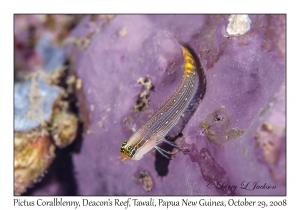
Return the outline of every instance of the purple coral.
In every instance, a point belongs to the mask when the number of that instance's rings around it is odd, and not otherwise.
[[[227,194],[244,195],[285,195],[285,188],[285,70],[285,15],[249,15],[251,22],[250,30],[242,35],[232,36],[226,33],[229,16],[203,15],[119,15],[107,18],[102,16],[97,19],[87,15],[71,34],[77,40],[88,40],[89,46],[85,49],[69,46],[68,51],[74,62],[74,69],[82,82],[82,90],[78,92],[80,108],[86,129],[80,152],[73,155],[73,161],[76,172],[75,178],[78,185],[78,194],[83,195],[223,195]],[[139,161],[121,161],[117,158],[120,154],[121,143],[132,135],[132,131],[140,126],[174,91],[182,74],[180,52],[165,34],[166,33],[186,42],[195,50],[206,72],[207,84],[206,95],[183,131],[186,145],[195,145],[193,151],[196,156],[180,152],[171,160],[160,160],[158,156],[150,153]],[[225,143],[222,147],[209,142],[199,125],[212,113],[224,106],[230,122],[230,128],[246,131],[242,135]],[[132,115],[132,110],[143,88],[136,80],[146,77],[150,78],[155,90],[150,92],[150,105],[148,110]],[[133,178],[140,170],[145,170],[151,176],[154,183],[153,189],[149,193],[136,184]],[[210,181],[216,184],[220,179],[237,188],[230,191],[207,187]],[[248,190],[244,188],[246,183],[252,186],[255,182],[263,185],[276,186],[276,188]],[[271,126],[266,130],[262,130],[266,123]],[[211,158],[209,162],[203,161],[205,157]],[[261,132],[270,132],[269,136]],[[164,169],[164,174],[158,171]],[[130,117],[130,124],[126,123]]]

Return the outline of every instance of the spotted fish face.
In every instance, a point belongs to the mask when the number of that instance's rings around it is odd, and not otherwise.
[[[128,145],[128,141],[124,141],[122,144],[120,151],[124,159],[129,158],[134,158],[132,157],[136,154],[138,145],[137,144],[135,145]]]
[[[151,141],[151,139],[144,140],[146,139],[138,140],[140,139],[136,136],[132,136],[132,137],[122,143],[122,145],[120,149],[121,155],[122,153],[123,160],[129,158],[132,160],[138,160],[140,159],[156,145],[154,145],[152,144],[156,142],[155,141]],[[154,135],[152,138],[156,138]]]

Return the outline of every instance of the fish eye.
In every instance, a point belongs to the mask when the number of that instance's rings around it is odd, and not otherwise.
[[[136,151],[136,149],[133,149],[131,153],[133,154],[131,155],[135,155]]]

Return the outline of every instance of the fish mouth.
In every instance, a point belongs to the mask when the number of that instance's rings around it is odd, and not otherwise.
[[[131,158],[124,152],[126,151],[120,153],[122,154],[117,158],[119,159],[124,158],[120,161],[124,161],[128,158]]]

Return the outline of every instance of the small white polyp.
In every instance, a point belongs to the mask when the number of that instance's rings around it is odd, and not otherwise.
[[[251,20],[248,15],[231,15],[228,20],[229,20],[229,23],[226,29],[228,35],[241,35],[245,34],[249,29],[250,31]]]

